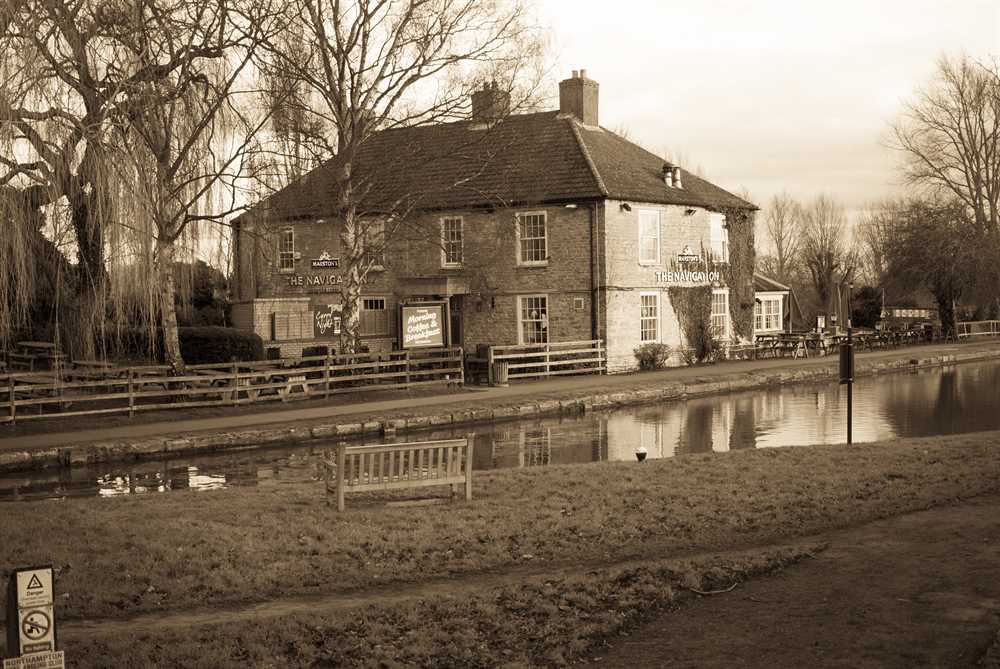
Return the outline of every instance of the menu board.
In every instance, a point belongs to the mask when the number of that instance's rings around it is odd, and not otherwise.
[[[440,347],[445,345],[444,321],[445,317],[445,304],[435,304],[431,305],[402,305],[401,313],[402,349],[432,347]]]

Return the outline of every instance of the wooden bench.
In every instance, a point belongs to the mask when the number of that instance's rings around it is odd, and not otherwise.
[[[473,436],[462,439],[368,446],[350,446],[343,444],[337,445],[335,459],[329,454],[321,461],[327,494],[336,494],[338,512],[345,509],[344,497],[347,492],[355,492],[450,485],[453,499],[457,494],[459,485],[464,484],[466,501],[472,499],[472,470]]]

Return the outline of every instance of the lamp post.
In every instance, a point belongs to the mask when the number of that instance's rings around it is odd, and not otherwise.
[[[847,325],[847,348],[849,375],[847,383],[847,444],[852,444],[852,397],[854,365],[854,356],[852,334],[852,320],[851,316],[852,306],[852,301],[853,281],[848,281],[848,295],[846,321]]]

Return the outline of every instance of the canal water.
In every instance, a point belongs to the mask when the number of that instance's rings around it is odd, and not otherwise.
[[[414,441],[475,435],[474,468],[479,469],[537,466],[611,460],[630,460],[641,445],[653,459],[683,454],[842,442],[846,440],[846,388],[835,383],[793,385],[565,417],[525,420],[409,434],[395,441]],[[0,501],[76,496],[109,496],[180,490],[209,490],[237,486],[271,487],[317,479],[316,459],[329,445],[317,444],[250,449],[163,461],[105,464],[89,467],[0,475]],[[854,386],[854,442],[1000,429],[1000,365],[999,361],[958,365],[862,378]]]

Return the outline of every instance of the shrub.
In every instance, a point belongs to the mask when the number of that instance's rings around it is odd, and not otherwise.
[[[633,352],[641,370],[652,370],[661,369],[665,367],[671,353],[671,349],[669,345],[658,343],[646,343],[635,349]]]
[[[303,347],[302,352],[302,358],[317,356],[325,356],[331,353],[329,346],[325,345],[317,345],[315,346],[311,346]]]
[[[199,327],[179,328],[181,353],[186,363],[191,364],[260,360],[264,358],[263,343],[259,335],[231,328],[210,326],[208,327]]]

